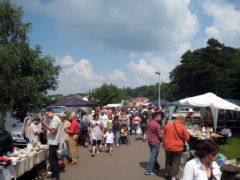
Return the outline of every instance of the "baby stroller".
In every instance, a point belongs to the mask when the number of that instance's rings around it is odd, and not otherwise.
[[[89,143],[89,139],[88,128],[88,124],[85,122],[81,122],[81,126],[80,126],[81,128],[79,136],[79,144],[83,145],[86,149],[87,148]]]
[[[128,127],[127,123],[123,122],[120,124],[120,141],[119,139],[120,143],[121,144],[125,144],[129,145],[130,143],[128,136]]]

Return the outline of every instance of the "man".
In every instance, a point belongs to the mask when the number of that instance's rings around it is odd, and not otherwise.
[[[231,137],[232,135],[231,129],[230,129],[226,123],[225,123],[223,128],[220,132],[220,134],[227,138]]]
[[[74,112],[73,111],[70,115],[69,119],[70,119],[71,124],[67,130],[67,131],[69,134],[69,141],[70,151],[72,159],[72,160],[71,164],[73,165],[77,164],[78,155],[77,146],[77,142],[80,129],[80,126],[76,118],[76,113]]]
[[[159,171],[160,167],[160,166],[157,160],[160,146],[161,141],[162,137],[162,129],[160,123],[160,122],[162,118],[161,114],[155,112],[153,115],[153,119],[148,123],[147,136],[148,144],[150,148],[150,157],[145,173],[145,175],[151,175],[153,171]]]
[[[163,146],[165,150],[165,154],[166,158],[165,162],[165,166],[167,173],[167,178],[171,180],[175,180],[179,170],[184,145],[185,141],[188,141],[190,137],[188,132],[184,125],[185,117],[184,115],[179,115],[176,119],[175,121],[168,121],[168,122],[164,129],[163,138]]]
[[[48,125],[42,118],[42,124],[43,128],[47,131],[47,137],[49,148],[49,154],[48,158],[50,165],[52,174],[52,178],[56,180],[60,180],[59,168],[57,152],[58,147],[60,142],[61,128],[61,120],[58,116],[54,114],[53,110],[51,108],[47,108],[46,111],[46,117],[50,119],[50,124]]]
[[[36,145],[36,144],[39,140],[40,134],[43,132],[39,129],[37,128],[39,127],[37,127],[40,121],[41,120],[37,117],[34,117],[32,122],[29,127],[29,142],[34,145]]]

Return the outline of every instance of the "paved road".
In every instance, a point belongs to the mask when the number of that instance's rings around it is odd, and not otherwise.
[[[158,159],[161,166],[161,171],[155,174],[148,176],[144,175],[144,170],[148,161],[149,157],[149,149],[147,143],[141,140],[138,135],[129,136],[130,140],[130,145],[122,145],[118,148],[114,146],[114,153],[110,156],[104,151],[94,157],[89,156],[91,155],[90,151],[91,147],[87,148],[80,146],[79,149],[79,163],[76,165],[68,165],[65,170],[65,172],[61,173],[61,179],[64,180],[157,180],[163,180],[164,170],[164,159],[165,159],[163,151],[161,147],[160,153]]]

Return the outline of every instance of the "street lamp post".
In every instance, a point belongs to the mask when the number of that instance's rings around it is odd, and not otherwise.
[[[159,108],[160,108],[161,103],[160,105],[161,101],[160,103],[161,94],[160,93],[161,93],[160,88],[160,77],[161,73],[159,72],[155,72],[155,75],[156,73],[159,77],[159,84],[158,82],[159,86]]]

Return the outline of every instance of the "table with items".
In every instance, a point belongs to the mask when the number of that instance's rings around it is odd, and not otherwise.
[[[3,165],[2,167],[2,171],[0,171],[0,179],[3,180],[15,179],[19,177],[25,173],[29,171],[35,166],[39,164],[43,161],[47,160],[48,149],[48,145],[43,145],[39,144],[35,146],[28,146],[27,148],[21,149],[15,148],[13,152],[14,153],[10,153],[0,159]]]
[[[191,150],[195,150],[198,143],[203,140],[206,139],[212,139],[216,141],[218,141],[223,138],[225,137],[223,136],[222,135],[215,132],[214,133],[212,128],[208,128],[202,127],[204,128],[200,128],[197,126],[188,126],[187,129],[190,135],[189,145]]]
[[[199,142],[205,139],[211,139],[218,140],[222,138],[224,138],[225,137],[221,135],[214,132],[213,133],[213,129],[209,128],[210,129],[206,128],[200,129],[198,127],[194,126],[188,126],[187,128],[190,135],[190,139],[189,144],[190,150],[183,153],[180,169],[180,177],[181,177],[185,165],[188,160],[194,157],[196,147]],[[240,162],[239,162],[234,158],[227,158],[224,154],[218,153],[216,157],[216,160],[221,169],[222,173],[222,179],[226,179],[230,180],[239,178],[237,177],[238,175],[240,180]]]

